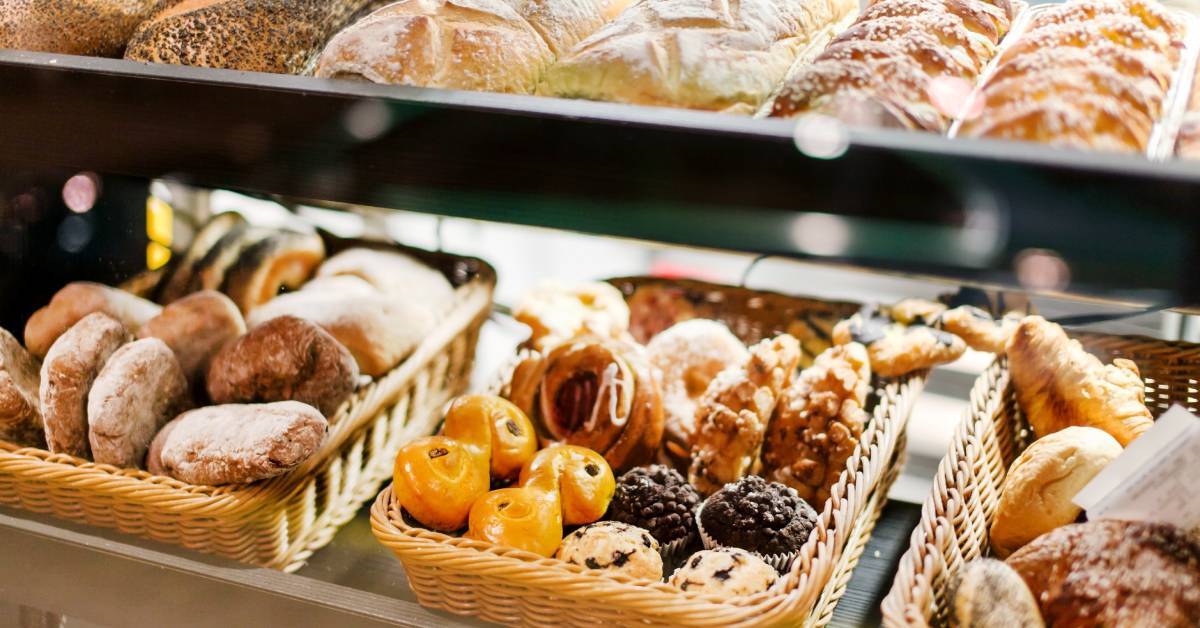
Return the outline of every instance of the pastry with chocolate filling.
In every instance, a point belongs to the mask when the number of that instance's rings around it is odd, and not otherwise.
[[[645,580],[660,581],[663,575],[663,563],[659,551],[659,544],[648,531],[629,524],[611,521],[603,521],[579,528],[565,538],[555,554],[557,558],[570,564],[584,566],[590,569],[607,571]]]
[[[870,356],[870,364],[873,371],[883,377],[899,377],[915,371],[926,369],[958,359],[966,351],[966,345],[962,339],[952,334],[923,325],[906,326],[883,314],[873,305],[868,305],[850,318],[839,323],[834,330],[834,343],[840,345],[857,342],[866,346]]]

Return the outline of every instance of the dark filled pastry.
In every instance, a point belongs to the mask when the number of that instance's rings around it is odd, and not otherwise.
[[[629,524],[611,521],[602,521],[581,527],[564,538],[554,557],[567,563],[624,575],[643,580],[660,581],[663,576],[663,563],[660,553],[659,542],[652,537],[648,531]]]
[[[800,550],[817,524],[817,512],[791,488],[778,483],[768,482],[759,476],[748,476],[735,483],[727,485],[705,501],[700,510],[699,521],[706,546],[736,547],[767,556],[790,554]]]
[[[260,403],[291,400],[302,402],[314,407],[327,416],[332,416],[355,389],[359,371],[351,353],[327,332],[311,322],[291,316],[279,316],[255,327],[239,338],[226,344],[212,359],[208,369],[207,388],[211,400],[217,404],[244,403]]]
[[[770,589],[778,580],[778,572],[758,556],[745,550],[729,547],[714,548],[695,553],[671,575],[669,581],[672,586],[686,593],[713,595],[721,597],[736,597],[752,595]]]
[[[965,565],[951,586],[952,616],[952,625],[958,628],[1042,628],[1044,624],[1036,602],[1028,587],[1017,572],[1001,561],[984,558],[971,561]]]
[[[325,258],[325,248],[322,240],[317,234],[279,231],[246,247],[225,274],[221,286],[221,291],[228,295],[244,314],[266,303],[282,292],[296,290],[313,275],[317,267]]]
[[[191,291],[192,279],[197,272],[202,261],[225,237],[236,229],[245,229],[248,223],[240,214],[233,212],[224,212],[213,217],[197,232],[187,250],[172,266],[169,274],[163,282],[159,290],[158,299],[159,303],[170,303],[186,295]]]
[[[605,518],[644,528],[663,546],[675,543],[686,543],[696,538],[695,512],[702,498],[678,471],[662,465],[653,465],[629,470],[618,479],[616,490]]]
[[[1047,626],[1126,626],[1195,627],[1200,616],[1200,545],[1186,532],[1168,524],[1102,520],[1065,526],[1045,534],[1012,555],[1005,561],[1023,578],[1038,603]]]
[[[898,322],[873,305],[868,305],[851,317],[839,323],[834,330],[834,341],[838,346],[856,342],[867,346],[872,372],[883,377],[896,377],[956,360],[966,351],[966,343],[957,336],[922,324],[906,325]]]
[[[0,328],[0,439],[19,445],[40,446],[44,444],[44,434],[43,421],[38,398],[40,383],[40,365],[36,358],[30,355],[9,332]]]

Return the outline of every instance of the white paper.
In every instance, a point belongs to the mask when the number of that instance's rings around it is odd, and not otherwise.
[[[1200,527],[1200,419],[1179,406],[1174,406],[1160,417],[1152,428],[1134,441],[1074,497],[1073,501],[1087,512],[1089,520],[1114,519],[1169,523],[1185,529]]]

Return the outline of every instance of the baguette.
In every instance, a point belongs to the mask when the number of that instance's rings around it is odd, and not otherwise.
[[[125,58],[139,61],[265,72],[297,74],[303,73],[331,36],[362,13],[383,4],[382,0],[185,0],[156,14],[139,27],[130,39]]]
[[[642,0],[574,48],[569,55],[552,66],[538,89],[538,94],[639,104],[676,106],[707,110],[751,111],[767,99],[809,40],[852,12],[857,4],[851,0]]]
[[[158,11],[180,0],[0,0],[0,48],[95,56],[119,57],[138,25]]]

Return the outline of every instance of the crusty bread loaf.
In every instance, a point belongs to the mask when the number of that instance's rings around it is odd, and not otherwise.
[[[119,56],[138,25],[157,11],[179,0],[0,0],[0,48],[96,56]]]
[[[434,312],[446,307],[453,298],[454,290],[449,281],[438,271],[412,257],[397,252],[363,248],[352,248],[333,256],[320,266],[317,273],[318,279],[346,275],[360,277],[384,294],[403,299],[415,304],[423,304]]]
[[[557,96],[653,105],[671,105],[698,109],[752,111],[767,99],[793,63],[800,49],[814,36],[852,12],[858,4],[850,0],[644,0],[632,6],[572,50],[549,70],[537,93]]]
[[[88,413],[89,441],[95,462],[127,468],[143,467],[147,449],[155,435],[163,425],[190,405],[187,382],[173,352],[164,342],[156,338],[146,338],[124,345],[111,356],[97,376],[88,397]]]
[[[274,403],[254,405],[220,405],[201,408],[184,413],[166,426],[155,439],[148,457],[148,467],[152,473],[170,476],[182,481],[200,485],[214,485],[247,483],[280,475],[302,463],[318,449],[323,441],[328,427],[326,419],[315,409],[294,400]]]
[[[40,366],[36,358],[30,355],[8,331],[0,328],[0,439],[19,445],[40,446],[44,441],[42,417],[38,398]]]
[[[325,249],[322,239],[315,233],[302,233],[287,231],[280,231],[247,247],[226,274],[221,288],[245,314],[272,299],[284,289],[295,290],[311,277],[320,263],[325,259]]]
[[[385,374],[408,356],[435,325],[434,315],[423,305],[384,295],[361,296],[348,298],[336,292],[312,290],[303,290],[280,296],[252,312],[247,319],[251,328],[279,316],[290,315],[312,321],[327,331],[353,354],[361,373],[374,377]]]
[[[279,316],[256,326],[245,335],[225,345],[211,361],[206,386],[211,400],[216,404],[269,402],[291,400],[309,404],[330,417],[354,390],[359,371],[352,354],[328,333],[312,322],[292,316]]]
[[[130,335],[122,324],[106,314],[98,312],[86,316],[59,337],[51,347],[42,365],[39,397],[42,410],[46,441],[50,451],[91,459],[91,450],[88,438],[88,397],[95,379],[115,351],[130,340]]]
[[[141,61],[267,72],[299,74],[303,72],[331,36],[362,12],[383,4],[382,0],[186,0],[157,14],[139,26],[129,42],[125,58]]]
[[[50,303],[33,314],[27,322],[25,329],[26,348],[35,356],[44,359],[51,346],[59,336],[81,319],[94,312],[103,312],[119,322],[131,331],[136,331],[141,325],[161,312],[161,306],[118,289],[91,282],[73,282],[64,287],[55,294]]]
[[[246,327],[242,316],[236,305],[225,295],[219,292],[208,290],[191,294],[167,305],[159,315],[148,321],[138,332],[138,338],[156,337],[164,341],[175,354],[180,366],[193,388],[201,385],[210,359],[223,345],[246,332]]]

